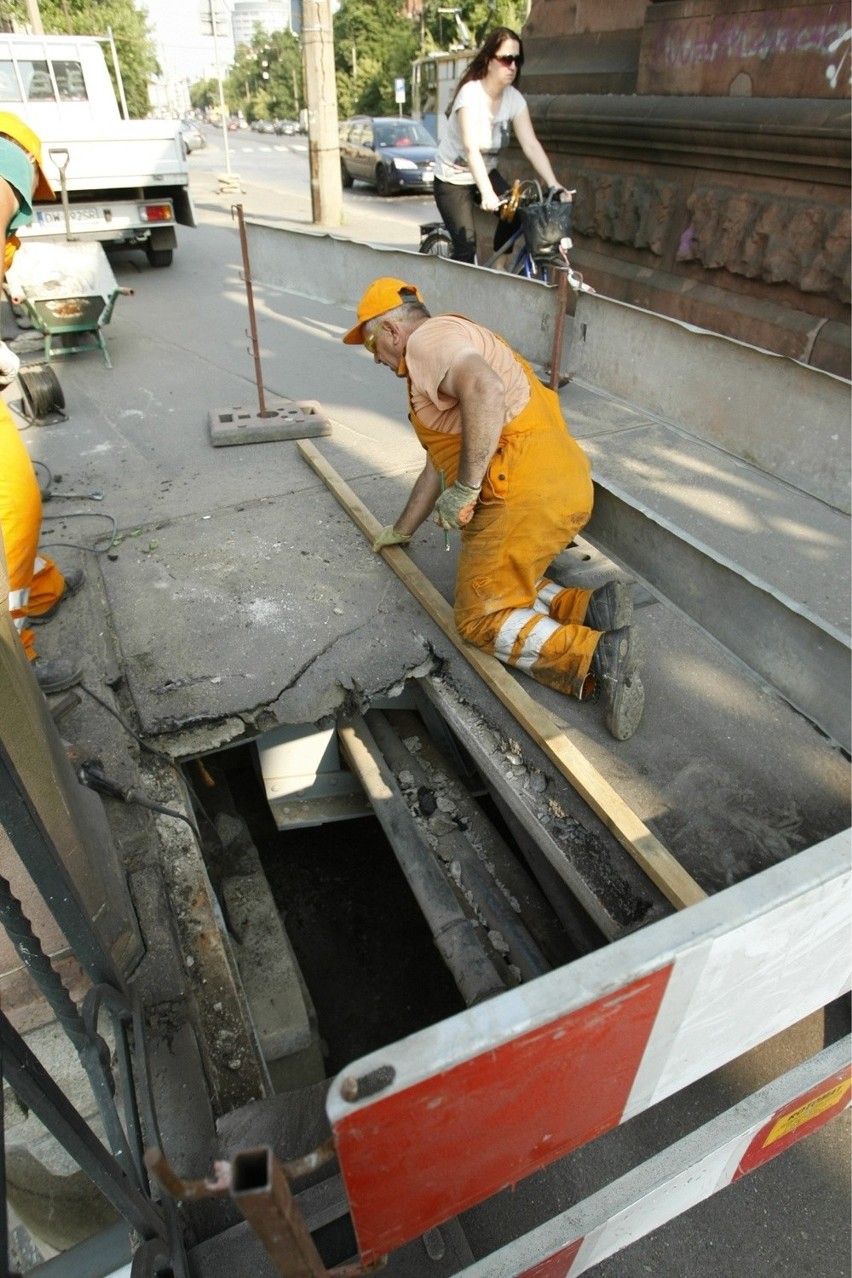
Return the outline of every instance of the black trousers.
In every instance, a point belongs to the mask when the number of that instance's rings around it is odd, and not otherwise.
[[[474,210],[479,207],[480,199],[478,187],[474,184],[463,185],[448,183],[436,178],[434,182],[434,198],[442,219],[450,234],[453,247],[451,260],[474,263],[476,259],[476,240]],[[494,239],[494,252],[517,230],[518,218],[509,223],[495,217],[496,227]],[[508,182],[496,169],[489,174],[495,192],[499,195],[505,194],[510,188]]]

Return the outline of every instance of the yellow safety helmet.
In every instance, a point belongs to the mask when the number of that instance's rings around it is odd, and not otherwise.
[[[37,171],[37,182],[33,194],[36,199],[55,199],[55,193],[43,170],[42,163],[42,144],[39,138],[20,117],[10,112],[0,112],[0,133],[15,142],[31,156],[35,162]]]

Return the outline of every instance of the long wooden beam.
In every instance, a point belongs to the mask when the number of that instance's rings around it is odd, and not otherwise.
[[[400,546],[382,548],[383,557],[457,648],[561,772],[663,894],[678,910],[706,898],[703,890],[579,750],[572,744],[549,712],[538,704],[497,659],[466,643],[456,631],[452,609]],[[311,442],[298,441],[299,452],[370,541],[377,538],[383,526]]]

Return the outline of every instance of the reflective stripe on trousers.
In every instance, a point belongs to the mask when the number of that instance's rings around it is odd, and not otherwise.
[[[35,658],[34,631],[25,624],[29,610],[39,613],[44,612],[61,597],[64,587],[64,579],[61,572],[51,560],[38,554],[38,542],[41,529],[42,509],[41,496],[30,458],[5,404],[0,399],[0,529],[9,582],[9,604],[11,615],[28,657]]]

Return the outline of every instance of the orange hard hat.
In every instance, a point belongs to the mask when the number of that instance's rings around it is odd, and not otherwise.
[[[342,339],[345,344],[361,344],[363,340],[363,325],[401,305],[405,298],[404,293],[413,294],[419,302],[423,303],[423,298],[416,286],[392,277],[381,277],[370,284],[363,294],[357,310],[358,322]]]
[[[35,162],[37,170],[37,180],[33,196],[39,199],[55,199],[55,193],[43,170],[42,163],[42,144],[40,139],[20,117],[10,112],[0,112],[0,135],[4,135],[16,143],[32,157]]]

